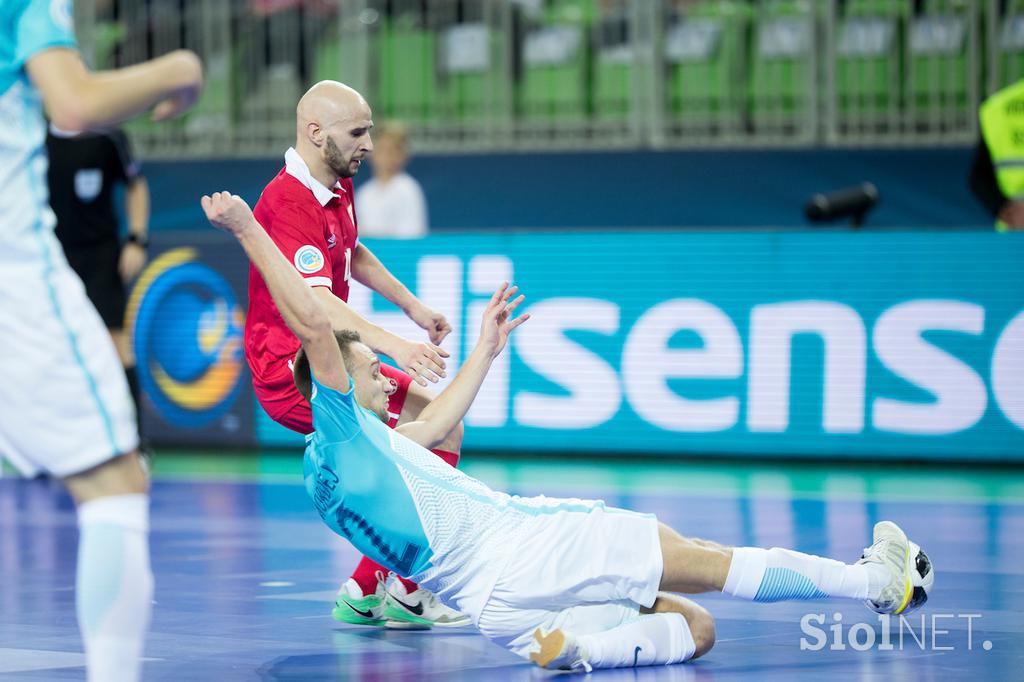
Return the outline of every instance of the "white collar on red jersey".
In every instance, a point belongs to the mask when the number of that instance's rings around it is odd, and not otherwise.
[[[324,206],[337,196],[335,192],[323,184],[311,175],[308,166],[295,149],[290,147],[284,155],[286,172],[297,179],[312,192],[321,205]],[[335,184],[334,188],[346,192],[339,181]]]

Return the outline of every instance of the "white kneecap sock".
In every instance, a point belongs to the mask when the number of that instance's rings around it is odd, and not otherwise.
[[[683,615],[678,613],[659,613],[641,616],[638,620],[599,633],[576,636],[585,651],[587,662],[594,668],[609,668],[676,664],[687,660],[695,654],[696,646],[688,624]]]
[[[831,597],[843,597],[862,600],[869,596],[870,567],[863,565],[849,565],[830,559],[779,548],[766,549],[745,547],[733,549],[733,557],[724,587],[723,592],[739,598],[762,602],[773,602],[785,600],[810,600]]]
[[[76,595],[77,615],[85,646],[89,682],[135,682],[140,676],[143,647],[152,609],[153,584],[148,547],[148,496],[143,493],[96,498],[79,506],[78,515],[80,532],[78,553]]]

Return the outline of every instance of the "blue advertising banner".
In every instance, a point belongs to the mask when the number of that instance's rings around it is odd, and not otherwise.
[[[444,342],[454,369],[475,342],[480,314],[495,287],[507,278],[520,286],[532,319],[514,333],[510,350],[497,361],[466,421],[466,447],[478,449],[684,453],[729,453],[916,458],[1024,459],[1024,237],[974,232],[826,232],[655,232],[433,236],[421,241],[366,241],[393,273],[452,323],[454,331]],[[356,286],[349,303],[373,321],[410,339],[426,336],[388,302]],[[261,443],[301,445],[302,439],[257,415],[257,435]]]
[[[173,233],[155,234],[150,246],[150,260],[131,290],[124,328],[130,333],[142,395],[141,416],[143,436],[155,444],[256,445],[253,406],[255,400],[242,348],[248,264],[236,243],[212,232],[204,235],[190,233],[184,241]]]

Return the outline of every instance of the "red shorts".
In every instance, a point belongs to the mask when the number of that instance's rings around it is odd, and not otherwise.
[[[312,433],[313,429],[311,407],[298,391],[294,384],[291,371],[284,365],[287,375],[287,383],[283,381],[270,384],[259,385],[254,382],[255,393],[262,407],[273,420],[294,431],[304,434]],[[396,426],[407,396],[413,378],[401,370],[385,364],[381,364],[381,373],[390,379],[393,389],[389,396],[388,410],[389,414],[388,426],[392,428]]]

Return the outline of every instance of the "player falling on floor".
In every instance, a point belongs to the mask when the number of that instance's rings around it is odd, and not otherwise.
[[[505,347],[509,334],[529,316],[512,317],[524,298],[506,284],[496,291],[483,315],[478,342],[452,382],[415,420],[391,430],[385,425],[388,383],[373,352],[351,331],[335,332],[318,300],[272,242],[242,200],[225,192],[201,198],[209,222],[235,236],[264,277],[284,319],[303,343],[295,364],[295,383],[310,402],[316,431],[308,436],[304,472],[307,490],[325,523],[371,558],[420,582],[449,605],[469,615],[485,637],[542,666],[580,670],[677,663],[704,655],[714,644],[714,620],[701,606],[669,592],[697,593],[715,591],[760,602],[838,597],[863,600],[877,612],[899,614],[922,605],[928,594],[913,581],[927,557],[890,521],[875,525],[874,543],[854,565],[783,549],[733,548],[702,540],[684,538],[651,515],[607,507],[602,502],[574,499],[522,498],[498,492],[440,461],[426,449],[443,437],[469,409],[493,361]]]
[[[352,177],[372,150],[372,112],[363,97],[351,88],[335,81],[320,81],[303,94],[296,108],[296,142],[284,155],[284,166],[264,189],[253,211],[258,221],[321,302],[336,329],[356,329],[370,347],[393,358],[406,371],[385,365],[382,371],[390,380],[388,426],[415,420],[433,396],[422,387],[443,377],[446,353],[438,345],[452,329],[442,314],[426,306],[391,273],[358,238],[357,217],[354,210]],[[295,387],[290,366],[300,343],[281,317],[257,269],[249,269],[249,304],[244,333],[245,356],[251,370],[256,397],[271,419],[304,435],[314,430],[309,404]],[[468,624],[469,619],[441,605],[429,592],[400,577],[380,580],[388,570],[364,556],[337,593],[332,614],[338,620],[355,624],[406,628],[455,627]],[[352,278],[389,299],[429,335],[429,343],[409,341],[369,322],[346,305]],[[453,467],[458,463],[462,437],[462,424],[458,424],[431,450]]]
[[[154,120],[180,114],[197,100],[202,82],[202,66],[196,54],[182,50],[127,68],[91,73],[77,51],[72,23],[72,3],[67,0],[3,0],[0,4],[0,334],[6,349],[0,357],[0,456],[8,458],[28,477],[44,471],[62,480],[75,502],[79,527],[75,593],[76,613],[85,647],[88,680],[106,682],[132,681],[139,677],[145,635],[151,613],[153,585],[148,548],[148,481],[138,459],[134,409],[122,368],[106,328],[64,256],[54,234],[55,217],[48,203],[44,108],[55,126],[70,130],[102,129],[152,109]]]

